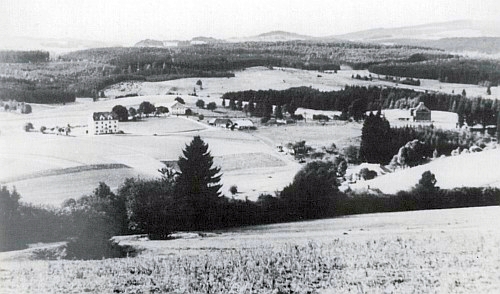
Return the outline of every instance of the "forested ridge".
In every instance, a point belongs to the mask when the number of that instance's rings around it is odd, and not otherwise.
[[[76,96],[91,97],[96,98],[100,96],[100,91],[108,86],[119,82],[132,80],[149,81],[161,81],[189,77],[233,77],[234,71],[255,66],[278,67],[288,67],[309,70],[340,70],[340,64],[349,64],[356,68],[365,68],[369,65],[393,61],[407,60],[416,54],[425,55],[428,59],[449,57],[445,52],[434,49],[406,46],[390,46],[345,42],[327,42],[291,41],[289,42],[263,42],[225,43],[167,48],[98,48],[71,52],[50,60],[47,52],[4,51],[0,53],[1,61],[0,76],[7,78],[0,81],[0,99],[6,100],[11,99],[42,103],[57,103],[73,101]],[[46,98],[46,94],[38,94],[37,91],[51,91],[56,98]]]
[[[450,59],[436,59],[410,63],[406,62],[394,62],[372,65],[367,68],[372,72],[377,74],[426,79],[434,79],[442,82],[470,84],[492,86],[498,86],[500,79],[500,62],[493,60],[481,60],[452,58]]]

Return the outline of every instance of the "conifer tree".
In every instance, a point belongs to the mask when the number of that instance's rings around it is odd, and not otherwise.
[[[199,136],[195,136],[190,143],[183,151],[183,156],[179,158],[178,163],[180,170],[180,174],[177,179],[176,188],[176,194],[179,199],[179,204],[185,208],[184,211],[189,212],[188,222],[187,226],[191,229],[202,229],[209,228],[214,225],[218,201],[220,195],[219,191],[222,186],[219,182],[221,177],[220,168],[216,167],[212,167],[213,163],[213,158],[208,150],[208,145]]]

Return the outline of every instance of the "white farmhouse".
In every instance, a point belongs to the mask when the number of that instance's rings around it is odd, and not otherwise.
[[[90,117],[88,125],[88,134],[98,135],[101,134],[112,134],[118,132],[118,118],[116,114],[112,112],[94,112],[92,116]]]
[[[171,114],[174,115],[185,115],[186,113],[187,107],[183,104],[177,101],[174,102],[168,106],[169,109]]]

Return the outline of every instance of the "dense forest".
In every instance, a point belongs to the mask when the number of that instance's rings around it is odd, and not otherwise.
[[[45,62],[49,62],[49,52],[43,51],[0,51],[0,63],[28,63]]]
[[[411,63],[407,62],[395,62],[371,65],[367,68],[372,72],[377,74],[386,75],[408,77],[426,79],[435,79],[444,82],[470,84],[478,84],[488,86],[497,86],[500,82],[500,62],[493,60],[473,60],[467,59],[454,58],[442,60],[442,59],[429,60]]]
[[[422,101],[430,110],[448,111],[457,113],[459,117],[459,124],[467,123],[469,125],[480,123],[484,125],[496,125],[497,114],[500,110],[500,106],[497,100],[487,99],[479,97],[472,98],[462,95],[454,95],[441,93],[419,92],[409,89],[354,86],[347,86],[343,89],[338,91],[329,91],[325,92],[307,87],[298,87],[285,90],[269,90],[230,92],[223,94],[222,99],[229,101],[229,105],[243,104],[241,102],[249,102],[246,111],[255,116],[263,117],[272,115],[272,105],[278,105],[289,112],[299,107],[318,110],[329,110],[345,112],[345,116],[352,117],[357,120],[362,119],[367,111],[376,111],[380,109],[408,109],[416,106]]]

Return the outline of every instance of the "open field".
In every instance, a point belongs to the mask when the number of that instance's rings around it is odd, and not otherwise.
[[[352,75],[367,76],[371,73],[367,70],[358,70],[344,69],[334,73],[320,73],[316,71],[311,71],[288,68],[276,68],[272,70],[264,67],[255,67],[235,72],[235,78],[201,78],[204,88],[200,90],[196,83],[199,78],[190,78],[159,82],[126,82],[114,85],[104,91],[107,97],[112,97],[134,93],[141,95],[164,95],[170,92],[186,95],[193,92],[195,87],[197,95],[207,101],[217,101],[224,93],[232,91],[257,90],[283,90],[293,87],[306,86],[325,91],[339,90],[347,85],[374,86],[396,87],[396,83],[376,79],[368,81],[352,79]],[[459,94],[465,89],[469,97],[481,96],[493,99],[500,99],[500,87],[491,87],[492,95],[486,95],[486,87],[467,84],[442,83],[436,80],[421,79],[421,86],[398,84],[397,87],[417,90],[422,92],[426,90],[450,94],[453,92]],[[376,78],[376,74],[371,75]]]
[[[262,127],[256,132],[256,136],[267,138],[272,141],[275,145],[281,145],[285,146],[288,143],[293,143],[305,140],[307,144],[316,147],[330,146],[333,142],[340,149],[352,145],[358,146],[360,142],[361,131],[362,127],[362,123],[349,123],[341,121],[334,121],[323,125],[317,122],[304,123],[300,122],[295,125],[278,126],[272,126]]]
[[[500,236],[497,232],[496,222],[500,207],[470,208],[362,215],[341,218],[251,227],[200,235],[190,234],[186,238],[167,241],[148,241],[135,237],[118,237],[121,243],[144,249],[138,257],[95,261],[34,260],[39,248],[0,254],[0,288],[2,293],[50,293],[54,292],[129,293],[163,292],[186,293],[200,292],[249,293],[303,292],[319,293],[495,293],[500,286]]]

